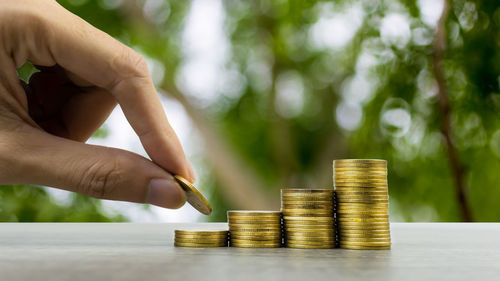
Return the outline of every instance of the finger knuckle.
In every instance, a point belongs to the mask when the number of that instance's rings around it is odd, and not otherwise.
[[[127,47],[123,47],[121,51],[117,53],[115,57],[112,61],[113,63],[113,67],[118,74],[123,78],[121,79],[130,78],[140,78],[148,76],[148,66],[146,61],[143,56],[138,53]]]
[[[113,195],[123,176],[122,170],[123,162],[117,154],[112,157],[94,162],[89,165],[81,179],[79,188],[83,193],[95,198],[108,199]]]

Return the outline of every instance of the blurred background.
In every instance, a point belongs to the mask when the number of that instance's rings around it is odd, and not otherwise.
[[[196,170],[199,188],[214,206],[214,214],[204,218],[188,205],[178,210],[168,210],[137,204],[99,200],[46,187],[13,186],[0,188],[0,221],[118,221],[155,222],[224,221],[226,209],[279,209],[279,189],[286,187],[328,188],[332,186],[332,160],[342,158],[380,158],[388,160],[391,221],[500,221],[500,117],[500,1],[389,0],[378,1],[198,0],[187,1],[145,0],[64,0],[59,2],[69,10],[136,50],[146,57],[166,112]],[[90,143],[122,148],[146,155],[118,106]],[[26,80],[33,72],[32,65],[26,64],[18,72]]]

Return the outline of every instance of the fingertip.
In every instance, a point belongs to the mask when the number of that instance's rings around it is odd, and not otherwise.
[[[192,183],[196,182],[196,178],[195,173],[193,167],[189,162],[188,165],[188,171],[191,184]]]

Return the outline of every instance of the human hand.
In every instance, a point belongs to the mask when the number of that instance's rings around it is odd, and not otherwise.
[[[185,204],[186,196],[171,174],[178,174],[193,182],[195,173],[185,156],[178,138],[168,122],[150,77],[146,63],[140,55],[66,10],[54,0],[2,0],[0,4],[0,184],[34,184],[50,186],[86,194],[98,198],[153,204],[168,208],[177,208]],[[118,149],[89,145],[84,143],[102,124],[109,115],[118,102],[152,161],[133,153]],[[38,66],[41,71],[33,75],[28,86],[20,84],[15,68],[27,61]]]

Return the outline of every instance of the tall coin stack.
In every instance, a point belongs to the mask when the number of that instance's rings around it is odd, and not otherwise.
[[[281,214],[279,211],[229,211],[227,212],[230,235],[230,246],[234,247],[251,248],[276,248],[281,247],[282,243]]]
[[[281,198],[282,210],[285,234],[285,246],[293,248],[335,248],[334,208],[334,203],[333,199],[334,189],[281,189]]]
[[[179,247],[228,247],[228,230],[214,231],[209,231],[187,230],[175,230],[174,246]]]
[[[388,210],[388,197],[387,164],[385,160],[359,159],[334,160],[334,180],[337,204],[336,208],[340,247],[348,249],[390,249],[391,244],[389,219]]]

